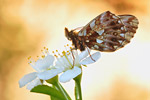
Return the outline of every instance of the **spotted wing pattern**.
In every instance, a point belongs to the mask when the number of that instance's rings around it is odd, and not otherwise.
[[[78,32],[78,37],[81,38],[82,38],[84,45],[85,45],[92,49],[107,52],[112,52],[119,49],[123,47],[130,42],[131,38],[133,38],[133,37],[136,32],[137,27],[138,29],[138,23],[139,23],[136,17],[132,15],[120,15],[116,16],[116,15],[108,11],[106,11],[95,18],[84,27]]]

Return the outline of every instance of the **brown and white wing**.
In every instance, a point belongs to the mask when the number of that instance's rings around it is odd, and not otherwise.
[[[118,15],[120,18],[125,27],[126,33],[121,36],[126,39],[121,43],[122,47],[126,45],[126,44],[130,42],[130,40],[134,37],[134,33],[135,34],[138,27],[139,22],[137,18],[135,16],[131,15]]]
[[[135,30],[137,29],[138,21],[135,16],[129,15],[121,15],[117,16],[114,14],[108,11],[106,11],[98,16],[90,22],[82,29],[79,31],[78,35],[82,37],[84,37],[85,44],[90,48],[96,50],[107,52],[112,52],[122,47],[126,44],[130,42],[131,36],[133,37],[134,33],[136,32]],[[130,33],[131,34],[133,35],[129,35]],[[129,37],[129,36],[130,36],[130,40]]]

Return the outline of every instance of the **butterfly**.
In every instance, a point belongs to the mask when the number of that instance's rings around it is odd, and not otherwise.
[[[72,44],[75,50],[79,49],[80,51],[84,51],[86,47],[90,48],[91,49],[100,51],[105,52],[113,52],[123,47],[127,44],[131,42],[130,41],[134,36],[138,27],[139,22],[137,18],[135,16],[126,14],[122,15],[116,15],[110,12],[111,11],[106,11],[99,15],[95,18],[92,20],[79,31],[78,32],[75,30],[70,30],[69,32],[68,28],[65,28],[65,35],[68,40],[72,41]]]

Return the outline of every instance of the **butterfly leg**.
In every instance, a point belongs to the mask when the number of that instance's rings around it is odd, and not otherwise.
[[[76,48],[71,48],[71,52],[73,60],[73,62],[72,69],[74,66],[75,62],[75,58],[73,52],[73,50]]]
[[[90,51],[88,47],[87,46],[87,50],[91,59],[95,62],[96,62],[92,57],[90,53]]]

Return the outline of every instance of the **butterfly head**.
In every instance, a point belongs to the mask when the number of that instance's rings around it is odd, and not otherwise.
[[[73,30],[69,31],[68,28],[65,28],[65,35],[67,38],[67,39],[71,41],[71,39],[72,41],[75,35]]]

